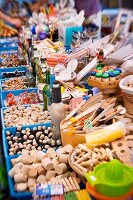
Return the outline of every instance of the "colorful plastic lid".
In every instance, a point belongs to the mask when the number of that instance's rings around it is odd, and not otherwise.
[[[97,68],[97,70],[102,70],[102,67],[100,66],[95,68]]]
[[[111,72],[114,72],[114,69],[110,69],[107,71]]]
[[[119,68],[115,69],[121,73],[122,71],[123,70]]]
[[[101,63],[97,65],[96,68],[100,68],[99,67],[103,68],[105,65],[106,64]]]
[[[114,73],[116,76],[120,75],[120,71],[119,70],[115,70]]]
[[[115,77],[116,75],[115,76],[114,71],[112,72],[113,71],[109,72],[108,72],[110,77]]]
[[[102,77],[102,73],[96,73],[96,77]]]
[[[95,70],[94,72],[93,70],[91,73],[92,76],[95,76],[96,74]]]
[[[107,73],[103,73],[102,76],[102,78],[109,78],[109,74]]]

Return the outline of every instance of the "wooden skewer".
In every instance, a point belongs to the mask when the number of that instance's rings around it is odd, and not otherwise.
[[[72,186],[74,191],[77,189],[72,178],[73,177],[69,177],[69,180]]]
[[[73,191],[73,188],[71,184],[67,178],[64,178],[64,180],[69,188],[69,191]]]
[[[72,177],[73,180],[78,191],[79,189],[80,191],[80,188],[75,177]]]
[[[58,81],[64,85],[64,87],[69,88],[69,90],[75,91],[75,89],[73,87],[69,86],[70,85],[61,80]]]
[[[64,180],[64,179],[59,180],[61,181],[65,188],[65,191],[67,192],[71,191],[70,190],[68,186]]]

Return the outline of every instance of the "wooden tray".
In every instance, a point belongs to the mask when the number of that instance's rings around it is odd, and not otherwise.
[[[119,87],[119,85],[120,79],[113,81],[104,82],[96,80],[94,80],[90,78],[88,80],[88,84],[91,86],[99,88],[100,90],[111,89],[118,89]]]

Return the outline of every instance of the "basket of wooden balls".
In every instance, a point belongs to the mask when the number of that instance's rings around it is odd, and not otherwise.
[[[133,108],[132,110],[133,106],[133,75],[130,75],[124,78],[120,81],[119,85],[122,91],[124,103],[125,109],[126,107],[127,113],[128,113],[132,115],[133,115]]]

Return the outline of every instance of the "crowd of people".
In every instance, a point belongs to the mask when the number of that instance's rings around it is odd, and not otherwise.
[[[80,0],[76,0],[75,3],[75,8],[76,8],[78,12],[83,9],[85,11],[85,15],[86,19],[90,17],[92,17],[99,13],[100,9],[100,1],[98,0],[83,0],[85,1]],[[19,18],[15,18],[10,16],[7,14],[6,13],[3,9],[4,5],[8,4],[10,2],[6,2],[9,0],[1,0],[0,3],[0,20],[6,21],[7,22],[17,27],[18,28],[20,28],[22,23],[21,24],[21,20]],[[49,3],[49,0],[40,0],[36,1],[28,1],[30,2],[26,4],[27,8],[27,9],[31,11],[31,13],[35,11],[36,12],[38,11],[41,5],[44,5],[44,3]]]

